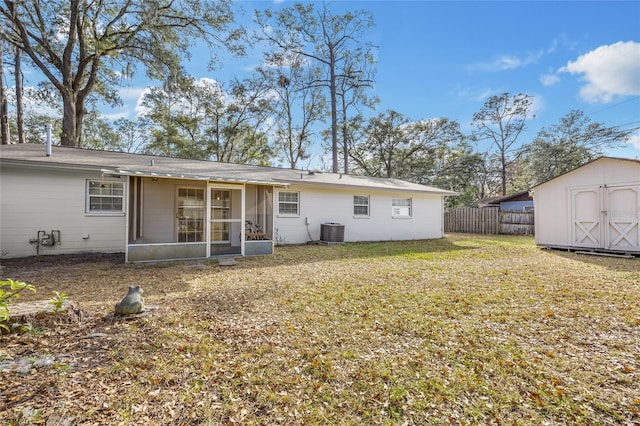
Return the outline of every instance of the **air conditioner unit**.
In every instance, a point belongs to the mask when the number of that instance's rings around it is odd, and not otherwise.
[[[321,235],[320,240],[324,242],[344,242],[344,225],[337,223],[322,223],[321,226]]]
[[[393,207],[392,215],[395,216],[410,216],[410,207]]]

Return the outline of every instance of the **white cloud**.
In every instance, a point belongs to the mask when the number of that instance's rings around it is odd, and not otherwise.
[[[145,115],[149,113],[149,109],[142,104],[145,93],[146,94],[151,92],[151,88],[147,87],[142,91],[137,99],[135,108],[136,116],[139,117]]]
[[[109,114],[103,114],[100,116],[104,119],[108,120],[113,121],[117,120],[121,118],[129,118],[129,113],[126,111],[120,111],[120,112]]]
[[[552,41],[550,47],[545,52],[549,54],[558,52],[560,49],[572,51],[575,50],[578,45],[578,43],[574,41],[569,40],[566,34],[561,34]]]
[[[523,56],[507,55],[502,55],[496,58],[494,61],[486,63],[478,63],[470,65],[469,69],[473,71],[484,71],[495,72],[526,67],[531,64],[537,63],[544,53],[542,50],[537,52],[530,52]]]
[[[581,79],[586,83],[580,90],[581,97],[589,102],[610,102],[617,96],[640,95],[640,43],[630,41],[628,42],[618,42],[614,44],[601,46],[581,56],[576,60],[559,69],[559,72],[582,75]]]
[[[470,102],[484,102],[490,97],[504,92],[506,90],[500,88],[496,89],[488,88],[474,90],[467,88],[458,87],[456,91],[456,96]]]
[[[560,79],[557,75],[553,74],[547,74],[542,76],[541,76],[540,80],[543,85],[543,86],[548,87],[552,86],[560,81]]]
[[[495,60],[493,63],[486,64],[488,69],[501,70],[505,70],[517,68],[523,66],[524,60],[515,56],[503,55]]]
[[[528,119],[535,120],[542,112],[545,108],[544,100],[542,95],[536,94],[531,94],[531,105],[529,109],[528,115]]]
[[[635,131],[637,132],[632,133],[630,138],[627,142],[630,146],[634,147],[636,150],[640,150],[640,131]]]
[[[141,96],[148,89],[145,87],[124,87],[119,90],[119,94],[120,98],[126,101],[131,100],[138,100]]]

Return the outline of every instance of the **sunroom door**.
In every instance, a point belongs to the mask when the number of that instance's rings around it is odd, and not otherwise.
[[[243,215],[243,192],[242,188],[225,187],[213,187],[209,189],[210,203],[210,214],[209,218],[210,222],[209,230],[210,244],[210,255],[225,254],[241,254],[241,246]]]

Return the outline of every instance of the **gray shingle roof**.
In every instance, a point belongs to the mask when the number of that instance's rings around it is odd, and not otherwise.
[[[168,177],[180,177],[188,179],[194,179],[279,185],[308,185],[330,187],[359,188],[377,190],[403,191],[436,194],[450,196],[458,193],[437,188],[394,179],[390,179],[319,172],[311,173],[307,171],[279,168],[235,164],[128,153],[81,149],[57,146],[52,147],[52,155],[47,158],[44,145],[34,144],[0,145],[0,163],[30,165],[34,167],[56,167],[94,170],[117,174]]]

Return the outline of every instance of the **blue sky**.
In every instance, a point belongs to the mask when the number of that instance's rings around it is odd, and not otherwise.
[[[520,137],[521,142],[529,142],[541,127],[555,124],[572,109],[582,110],[592,120],[623,129],[640,128],[640,2],[590,1],[586,2],[460,1],[339,1],[326,4],[337,12],[367,8],[373,15],[376,26],[369,31],[370,39],[379,46],[375,93],[381,101],[373,115],[391,108],[414,120],[443,117],[459,121],[463,132],[471,132],[471,119],[488,97],[506,92],[514,94],[522,92],[533,96],[535,118],[528,123],[528,131]],[[195,61],[186,68],[196,77],[207,77],[224,81],[232,76],[240,77],[260,61],[259,51],[244,58],[228,61],[216,71],[206,71],[204,65]],[[144,81],[135,79],[130,88],[122,92],[127,103],[120,114],[134,115],[136,99],[144,87]],[[294,3],[287,1],[241,1],[247,15],[240,22],[249,22],[253,9],[286,7]],[[627,148],[607,152],[608,155],[640,158],[640,131],[636,131]]]

